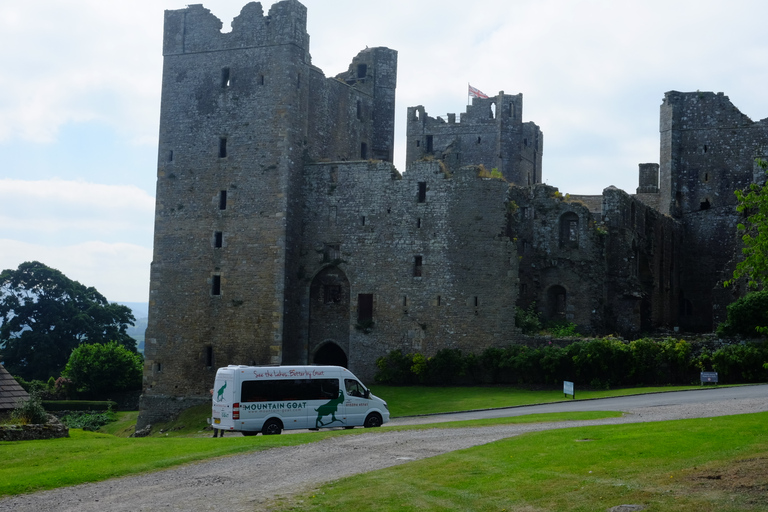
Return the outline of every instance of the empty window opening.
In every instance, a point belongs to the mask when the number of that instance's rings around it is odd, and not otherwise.
[[[423,204],[426,200],[427,183],[425,182],[418,182],[418,202]]]
[[[439,306],[441,305],[441,297],[439,294],[436,298],[436,305]]]
[[[572,212],[568,212],[563,215],[560,220],[560,247],[564,247],[577,248],[579,243],[579,220],[578,215]]]
[[[220,137],[219,142],[219,152],[218,154],[219,158],[223,158],[227,157],[227,138],[225,137]]]
[[[358,64],[357,69],[357,78],[365,78],[367,75],[367,64]]]
[[[421,218],[417,218],[417,228],[421,228]]]
[[[709,146],[705,145],[703,147],[703,153],[707,153],[708,149],[708,147]]]
[[[361,119],[362,117],[362,105],[360,100],[357,100],[356,106],[357,112],[357,119]]]
[[[524,138],[524,146],[526,147],[528,146],[528,142],[527,138]]]
[[[478,296],[474,296],[473,303],[476,308],[479,306],[479,298]]]
[[[265,85],[265,75],[261,74],[259,80],[260,85]]]
[[[358,323],[371,322],[373,318],[373,294],[358,294]]]
[[[421,277],[422,275],[422,256],[418,255],[414,257],[414,268],[413,273],[414,277]]]
[[[173,162],[174,157],[174,153],[173,150],[170,150],[168,154],[168,162]]]
[[[155,371],[158,372],[162,372],[163,370],[163,364],[159,362],[155,363]]]
[[[215,275],[213,276],[212,277],[212,281],[211,294],[215,296],[217,296],[221,295],[221,276],[219,275]]]
[[[709,180],[709,175],[706,171],[704,174],[704,182],[708,182]]]
[[[429,153],[433,152],[433,135],[426,135],[426,151]]]
[[[368,153],[367,144],[363,141],[360,146],[360,158],[364,160],[368,158]]]
[[[495,119],[496,117],[496,105],[495,103],[491,103],[490,108],[490,115],[491,119]]]
[[[402,303],[403,307],[407,307],[408,305],[408,301],[407,296],[403,296],[403,301]]]
[[[225,190],[221,190],[219,194],[219,209],[224,211],[227,207],[227,191]]]
[[[704,198],[700,203],[700,210],[706,210],[710,209],[711,205],[710,202],[708,198]]]
[[[481,142],[481,137],[478,136],[477,139],[477,144],[480,144]]]
[[[340,260],[341,253],[340,252],[340,244],[324,244],[323,261],[326,262],[330,262]]]
[[[364,226],[365,226],[366,221],[366,217],[365,216],[361,216],[361,225]]]
[[[566,316],[567,296],[566,291],[564,287],[557,285],[551,287],[548,291],[548,301],[549,313],[551,318],[562,318]]]
[[[337,304],[342,302],[342,289],[341,285],[324,285],[324,304]]]
[[[416,147],[420,147],[420,142],[421,142],[420,140],[416,140]]]
[[[509,104],[508,105],[508,117],[513,117],[514,113],[514,108],[512,103],[511,103]]]
[[[230,76],[230,68],[228,67],[224,67],[223,69],[222,67],[221,78],[221,84],[222,88],[226,88],[230,86],[231,85]]]
[[[217,248],[222,248],[223,246],[223,232],[219,231],[216,231],[214,237],[214,247]]]
[[[205,351],[205,366],[210,367],[214,366],[213,365],[213,347],[209,345],[207,345]]]

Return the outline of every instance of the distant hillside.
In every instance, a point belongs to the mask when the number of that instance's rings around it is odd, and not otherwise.
[[[134,302],[122,302],[118,304],[124,305],[130,308],[136,318],[135,325],[127,329],[127,333],[137,341],[138,352],[143,353],[144,349],[144,337],[147,326],[148,318],[148,303]]]

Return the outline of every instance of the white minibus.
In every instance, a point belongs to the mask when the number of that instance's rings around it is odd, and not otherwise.
[[[378,427],[389,420],[389,412],[386,402],[375,396],[347,369],[337,366],[252,366],[231,365],[218,369],[213,390],[211,423],[213,428],[225,431],[239,431],[246,435],[255,435],[260,432],[265,435],[280,434],[283,429],[313,429],[337,427],[352,428],[356,426]]]

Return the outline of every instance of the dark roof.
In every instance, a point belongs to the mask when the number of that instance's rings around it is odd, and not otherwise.
[[[29,395],[2,365],[0,365],[0,411],[7,411],[15,408],[16,404],[19,399],[27,399]]]

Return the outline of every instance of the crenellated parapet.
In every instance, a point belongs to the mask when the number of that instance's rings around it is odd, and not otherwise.
[[[305,50],[308,57],[309,37],[306,31],[306,7],[295,0],[285,0],[273,4],[266,16],[260,2],[251,2],[245,5],[238,16],[231,23],[232,30],[228,32],[221,32],[223,24],[211,11],[200,4],[193,4],[184,9],[165,11],[165,28],[163,50],[163,55],[169,55],[216,51],[253,47],[293,44]]]

